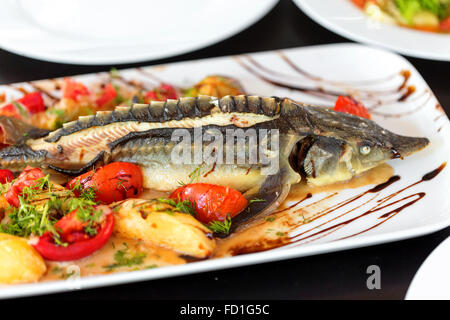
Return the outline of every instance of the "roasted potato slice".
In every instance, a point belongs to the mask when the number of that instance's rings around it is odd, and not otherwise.
[[[210,257],[215,249],[215,243],[211,231],[189,214],[179,212],[171,205],[154,200],[128,199],[114,206],[115,226],[115,232],[119,235],[127,238],[138,239],[174,250],[193,257],[200,258]]]
[[[47,267],[43,259],[37,251],[33,247],[29,245],[25,239],[7,234],[0,233],[0,284],[8,284],[34,282],[39,280],[46,271]]]

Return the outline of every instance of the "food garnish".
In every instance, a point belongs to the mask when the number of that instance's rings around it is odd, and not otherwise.
[[[131,163],[121,162],[115,162],[93,170],[92,170],[70,181],[67,186],[70,189],[78,189],[86,191],[95,196],[94,199],[99,202],[107,204],[125,199],[131,197],[138,197],[142,191],[143,182],[143,178],[141,170],[139,167]]]
[[[209,222],[207,225],[208,228],[215,233],[220,234],[226,234],[226,235],[230,233],[232,222],[230,214],[228,214],[226,218],[222,221],[217,221],[219,220]]]
[[[58,235],[58,240],[56,243],[54,234],[48,231],[43,234],[33,246],[45,259],[56,261],[67,261],[80,259],[89,255],[103,247],[113,233],[114,220],[111,209],[106,206],[94,206],[89,209],[85,208],[72,211],[56,222],[54,226]]]
[[[163,84],[156,88],[155,88],[151,91],[147,91],[144,96],[146,98],[144,99],[145,103],[149,103],[151,101],[165,101],[168,99],[178,99],[179,95],[174,87],[168,84]]]
[[[449,32],[450,16],[450,0],[352,0],[352,2],[362,9],[371,17],[377,20],[396,23],[400,25],[409,27],[425,31],[442,32]]]
[[[208,224],[214,221],[225,221],[229,215],[232,218],[244,210],[248,203],[248,202],[239,191],[226,187],[217,185],[202,183],[193,183],[177,188],[170,196],[170,198],[177,202],[187,200],[195,205],[196,216],[199,221]]]
[[[345,96],[339,96],[336,102],[333,110],[341,112],[347,113],[368,119],[371,119],[370,113],[367,110],[362,103],[353,98]]]
[[[123,244],[124,248],[116,251],[114,257],[115,263],[104,266],[105,270],[111,271],[114,269],[122,267],[128,267],[137,266],[143,264],[146,254],[145,252],[131,252],[128,245],[124,242]]]

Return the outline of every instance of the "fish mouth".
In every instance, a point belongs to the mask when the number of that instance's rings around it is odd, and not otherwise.
[[[420,137],[409,137],[405,136],[395,135],[392,140],[392,147],[391,149],[393,154],[391,158],[404,158],[413,154],[423,149],[428,146],[430,142],[429,139]]]

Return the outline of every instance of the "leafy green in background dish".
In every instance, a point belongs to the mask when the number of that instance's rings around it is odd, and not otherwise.
[[[361,8],[370,16],[378,20],[391,22],[410,27],[426,31],[450,33],[450,0],[353,0],[351,1]]]

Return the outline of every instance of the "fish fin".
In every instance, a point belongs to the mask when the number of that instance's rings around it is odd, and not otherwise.
[[[234,232],[244,224],[247,225],[256,219],[260,219],[272,213],[285,200],[289,193],[291,185],[287,178],[287,173],[285,169],[281,169],[277,174],[271,175],[266,178],[258,190],[252,189],[246,192],[244,195],[249,202],[246,208],[242,212],[232,219],[232,224],[231,231]]]
[[[101,151],[99,154],[88,163],[82,167],[77,169],[67,169],[58,167],[50,164],[46,167],[60,173],[71,176],[77,176],[86,172],[105,163],[105,151]]]

